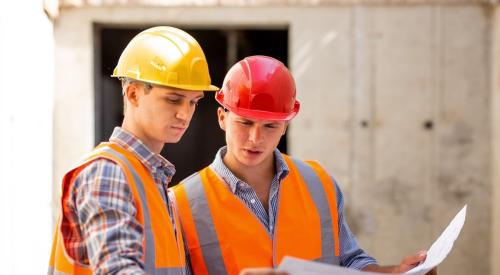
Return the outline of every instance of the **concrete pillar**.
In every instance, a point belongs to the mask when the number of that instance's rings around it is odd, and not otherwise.
[[[44,13],[42,1],[21,0],[23,1],[0,1],[0,174],[0,258],[2,274],[39,274],[47,271],[52,235],[50,199],[52,195],[52,126],[54,50],[53,41],[53,25]]]
[[[493,11],[492,22],[493,29],[492,34],[492,48],[491,52],[492,56],[491,61],[492,73],[491,90],[492,94],[491,105],[491,132],[492,136],[491,140],[492,148],[491,158],[492,176],[492,211],[491,216],[492,220],[491,235],[491,252],[490,256],[491,266],[491,275],[500,275],[500,261],[497,260],[500,258],[500,6],[495,6]]]

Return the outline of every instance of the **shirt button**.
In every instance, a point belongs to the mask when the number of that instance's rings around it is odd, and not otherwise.
[[[253,205],[254,204],[256,200],[255,199],[251,199],[250,201]]]

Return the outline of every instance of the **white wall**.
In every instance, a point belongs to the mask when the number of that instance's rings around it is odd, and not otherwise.
[[[28,0],[19,1],[0,1],[0,173],[0,264],[3,274],[45,274],[47,270],[52,236],[50,202],[52,194],[52,151],[53,64],[53,25],[43,12],[42,1]]]

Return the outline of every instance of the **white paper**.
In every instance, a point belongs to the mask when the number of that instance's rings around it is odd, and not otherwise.
[[[427,252],[427,258],[423,263],[409,271],[405,274],[424,274],[428,271],[440,264],[446,257],[452,249],[454,242],[458,237],[465,222],[467,205],[465,205],[450,223],[448,226],[433,244]]]
[[[285,256],[278,268],[278,270],[282,270],[287,272],[291,275],[326,275],[324,274],[333,275],[380,275],[380,273],[366,272],[360,271],[355,269],[351,269],[339,266],[332,265],[309,261],[289,256]]]
[[[458,237],[465,222],[467,205],[465,205],[433,244],[427,252],[426,260],[418,266],[407,272],[404,274],[419,275],[423,275],[438,265],[444,260],[451,250],[454,242]],[[291,275],[318,275],[322,274],[343,275],[379,275],[380,273],[367,272],[331,265],[314,262],[309,261],[287,256],[286,255],[278,268],[280,270],[286,271]]]

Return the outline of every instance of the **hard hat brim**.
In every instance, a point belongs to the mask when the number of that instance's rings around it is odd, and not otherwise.
[[[112,77],[116,77],[117,78],[124,77],[132,79],[139,81],[156,85],[166,87],[176,88],[178,89],[196,91],[217,91],[221,89],[211,84],[207,85],[181,85],[183,84],[176,85],[178,84],[166,85],[158,81],[156,81],[148,79],[143,79],[129,76],[125,76],[114,74],[110,76]]]
[[[295,117],[298,113],[300,109],[300,103],[297,99],[294,104],[294,109],[289,113],[267,112],[269,111],[254,110],[242,108],[233,107],[223,104],[216,95],[216,100],[220,105],[239,116],[248,118],[264,120],[283,121],[289,121]]]

